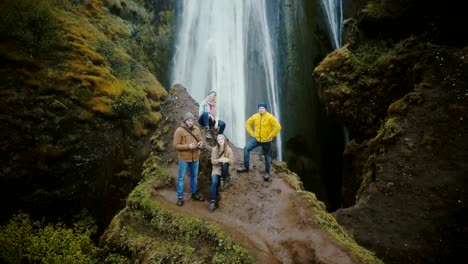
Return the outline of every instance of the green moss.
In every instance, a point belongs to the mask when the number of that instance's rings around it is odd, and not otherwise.
[[[92,113],[88,111],[84,110],[80,112],[78,116],[78,119],[82,121],[91,121],[94,117],[93,113]]]
[[[331,89],[326,90],[325,93],[330,94],[334,96],[341,97],[352,94],[352,90],[348,83],[341,83],[336,86],[332,87],[329,88]]]
[[[150,112],[150,113],[146,120],[146,123],[151,126],[156,126],[161,121],[162,117],[161,113],[159,112]]]
[[[303,184],[299,177],[296,173],[290,172],[286,175],[285,179],[288,184],[293,188],[298,191],[303,190],[304,190]]]
[[[110,106],[112,101],[110,98],[106,97],[95,97],[90,100],[88,104],[91,109],[96,112],[101,113],[101,114],[110,116],[112,112],[111,106]]]
[[[368,189],[368,187],[375,179],[374,174],[375,162],[376,158],[375,153],[368,158],[365,165],[364,164],[363,172],[362,181],[356,195],[356,200],[359,200],[363,192]]]
[[[143,137],[147,135],[149,131],[145,128],[144,124],[137,122],[135,122],[131,131],[131,134],[134,136],[139,137]]]
[[[402,116],[406,113],[406,110],[409,104],[418,104],[423,102],[423,99],[420,92],[421,86],[420,88],[419,86],[402,98],[392,103],[388,108],[387,113],[389,117]]]
[[[111,104],[112,113],[117,117],[123,127],[129,129],[133,129],[135,133],[140,129],[144,129],[142,124],[147,120],[150,113],[150,106],[148,101],[145,95],[143,88],[135,82],[127,82],[127,83],[122,92]]]
[[[111,73],[121,79],[126,80],[132,79],[132,74],[131,68],[132,64],[130,56],[122,49],[117,46],[109,40],[103,40],[95,42],[97,51],[104,57],[108,65],[110,65]]]
[[[334,217],[326,211],[326,207],[324,203],[318,200],[314,194],[303,189],[303,185],[298,175],[292,172],[287,169],[286,163],[282,162],[274,162],[273,165],[276,171],[284,173],[283,176],[287,183],[302,195],[307,200],[308,200],[316,216],[317,222],[321,227],[331,235],[346,248],[351,249],[351,254],[355,256],[364,263],[372,264],[377,263],[384,263],[376,257],[373,253],[358,245],[348,233],[339,225]]]
[[[160,101],[156,101],[152,99],[150,99],[151,110],[152,109],[154,111],[159,111],[161,107],[161,103]]]
[[[378,141],[385,141],[390,139],[394,137],[400,133],[402,129],[399,123],[399,118],[397,117],[390,117],[381,128],[380,128],[376,137],[370,141],[370,145]]]
[[[162,132],[166,134],[172,130],[172,127],[170,125],[166,125],[162,130],[164,131]]]
[[[404,114],[407,107],[407,105],[404,101],[403,99],[399,99],[391,104],[388,108],[387,112],[388,116],[392,117],[393,116],[401,116]]]
[[[154,198],[151,190],[156,182],[166,182],[171,176],[152,162],[147,162],[143,173],[144,178],[128,197],[126,208],[115,217],[102,239],[102,243],[106,244],[109,250],[120,252],[128,251],[141,262],[160,263],[254,263],[252,256],[247,250],[233,241],[218,225],[185,215],[179,214],[163,208]]]
[[[370,16],[376,18],[382,18],[388,15],[388,13],[384,7],[383,1],[371,0],[372,1],[368,1],[363,11],[369,15]]]
[[[0,11],[0,35],[5,36],[9,41],[14,42],[15,46],[19,51],[32,57],[38,57],[56,53],[58,47],[64,47],[66,43],[63,32],[60,29],[58,17],[59,10],[57,9],[52,0],[44,0],[40,1],[32,0],[8,0],[3,2]]]
[[[379,42],[375,42],[370,44],[366,44],[360,45],[355,49],[352,52],[350,56],[351,61],[355,64],[355,67],[360,68],[364,71],[373,71],[376,65],[379,64],[382,59],[388,56],[389,50],[388,46],[389,44],[385,41],[381,41]]]
[[[376,257],[374,253],[358,245],[350,235],[339,225],[334,217],[326,211],[325,204],[317,200],[316,196],[312,193],[303,191],[305,192],[301,192],[304,198],[308,200],[311,204],[315,213],[318,224],[331,235],[340,243],[345,247],[349,249],[351,254],[358,258],[360,261],[360,263],[375,264],[380,263],[384,263]]]
[[[326,75],[341,69],[344,65],[346,62],[352,55],[348,48],[349,45],[346,45],[341,48],[335,50],[328,55],[314,70],[314,74],[318,75],[316,76],[321,76]]]

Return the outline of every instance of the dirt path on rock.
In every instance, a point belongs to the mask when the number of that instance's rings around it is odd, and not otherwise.
[[[355,262],[345,250],[338,246],[333,238],[317,226],[310,204],[297,192],[283,180],[281,173],[272,172],[272,180],[268,182],[263,181],[262,175],[263,167],[252,170],[248,173],[239,174],[232,168],[230,173],[232,180],[229,188],[220,194],[219,208],[213,213],[208,212],[209,201],[199,202],[190,200],[188,186],[189,178],[186,179],[186,193],[184,206],[180,207],[176,205],[176,196],[175,187],[168,188],[155,191],[155,198],[165,208],[190,215],[204,220],[216,222],[238,242],[250,250],[255,257],[258,263],[338,263],[342,264]],[[173,164],[167,168],[169,172],[175,179],[177,175],[177,165]],[[253,153],[252,158],[252,164],[259,164],[263,163],[258,153]],[[235,158],[239,161],[240,151],[235,150]]]
[[[358,263],[345,248],[340,247],[335,239],[318,226],[311,203],[285,181],[283,172],[276,172],[272,166],[271,182],[265,182],[261,176],[264,169],[264,161],[258,152],[251,152],[251,169],[248,173],[238,174],[235,170],[241,163],[243,159],[241,149],[231,145],[233,149],[235,163],[230,167],[231,185],[223,192],[219,193],[219,208],[213,213],[208,212],[209,201],[197,202],[190,200],[189,191],[189,177],[185,182],[185,205],[180,207],[176,205],[177,198],[175,184],[169,188],[154,190],[154,198],[165,208],[201,219],[219,224],[225,232],[229,233],[235,241],[247,248],[254,255],[257,263],[337,263],[341,264]],[[162,131],[167,131],[158,135],[158,140],[165,143],[167,147],[159,154],[165,168],[175,180],[177,176],[177,155],[171,145],[173,132],[179,125],[180,117],[189,111],[196,114],[198,105],[188,94],[185,88],[176,85],[171,90],[166,100],[161,107],[161,112],[166,118],[162,120],[160,127]],[[207,143],[204,159],[209,158],[205,155],[212,149]],[[209,185],[206,180],[201,182],[199,175],[199,185]],[[208,190],[210,186],[199,186],[200,189]]]

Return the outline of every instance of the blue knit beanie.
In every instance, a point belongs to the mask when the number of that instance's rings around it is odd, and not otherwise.
[[[269,109],[267,107],[267,104],[263,102],[259,102],[261,103],[258,103],[257,108],[264,107],[265,109]]]

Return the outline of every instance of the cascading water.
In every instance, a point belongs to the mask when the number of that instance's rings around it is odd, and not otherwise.
[[[320,0],[326,16],[332,42],[333,49],[339,49],[342,45],[343,21],[342,0]],[[347,128],[343,126],[344,142],[346,144],[348,144],[350,140],[349,136],[349,132]]]
[[[256,112],[256,102],[265,101],[269,104],[269,110],[279,119],[280,115],[276,64],[274,54],[274,48],[266,4],[266,0],[205,0],[201,1],[183,0],[180,6],[180,14],[171,79],[171,84],[179,83],[186,87],[191,96],[199,102],[205,98],[209,90],[215,90],[218,95],[217,101],[218,105],[219,119],[223,120],[228,124],[224,133],[235,145],[242,147],[246,141],[245,122],[247,117]],[[281,137],[277,136],[277,159],[282,160]],[[268,0],[270,4],[274,1]]]
[[[342,2],[341,0],[320,0],[326,16],[328,25],[331,33],[332,44],[334,49],[340,48],[342,44],[343,21]]]

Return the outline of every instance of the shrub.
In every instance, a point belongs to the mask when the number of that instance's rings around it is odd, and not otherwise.
[[[97,255],[98,249],[95,247],[87,233],[82,233],[66,228],[60,224],[53,225],[51,224],[46,225],[42,222],[34,222],[25,214],[19,214],[13,216],[8,225],[0,227],[0,262],[5,263],[97,263]]]
[[[114,101],[111,106],[114,116],[118,118],[121,124],[124,128],[131,129],[135,127],[141,127],[138,123],[143,123],[147,118],[150,112],[151,107],[146,97],[146,94],[141,86],[136,84],[132,82],[128,82],[122,92]]]
[[[366,3],[365,9],[364,11],[370,16],[376,18],[382,18],[388,15],[388,13],[382,1],[371,0]]]
[[[96,46],[96,51],[105,58],[109,65],[111,69],[111,73],[123,80],[128,80],[132,78],[132,67],[134,63],[131,58],[123,49],[119,48],[113,43],[109,41],[96,42],[97,48]]]
[[[63,33],[59,30],[60,26],[58,19],[57,10],[54,6],[54,0],[7,0],[3,5],[0,11],[0,34],[6,37],[8,41],[13,41],[14,45],[18,47],[23,52],[32,57],[35,57],[46,52],[51,51],[57,47],[64,46],[65,40]]]

